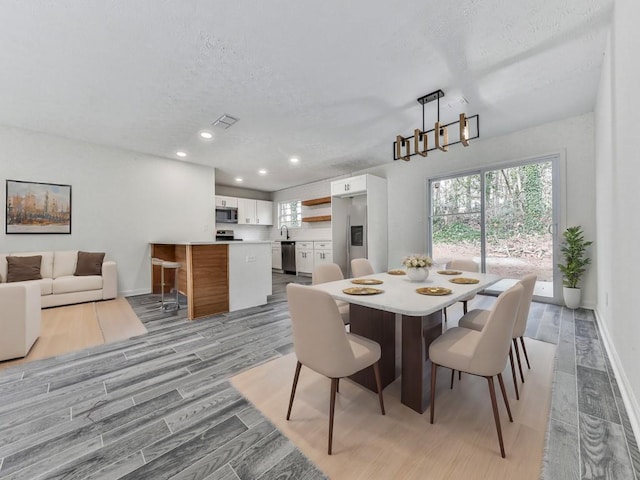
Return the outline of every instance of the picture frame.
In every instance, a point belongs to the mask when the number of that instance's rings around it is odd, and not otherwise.
[[[71,185],[14,180],[6,180],[6,199],[5,234],[71,234],[72,202]]]

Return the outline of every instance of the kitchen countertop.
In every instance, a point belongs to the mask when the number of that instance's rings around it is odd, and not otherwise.
[[[249,240],[235,241],[164,241],[153,241],[149,243],[154,244],[179,245],[207,245],[242,244],[271,244],[271,241],[253,241]]]
[[[277,240],[271,240],[272,243],[283,242],[329,242],[332,240],[326,240],[316,239],[312,240],[300,239],[289,239],[287,240],[283,239],[279,239]]]

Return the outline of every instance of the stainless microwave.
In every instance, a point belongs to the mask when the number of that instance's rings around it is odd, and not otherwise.
[[[238,223],[238,213],[237,208],[231,207],[217,207],[215,211],[216,213],[216,223]]]

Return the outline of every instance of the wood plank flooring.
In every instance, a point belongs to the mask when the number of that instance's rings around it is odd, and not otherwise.
[[[284,287],[289,281],[311,281],[288,275],[274,275],[274,293],[268,305],[191,322],[185,320],[186,309],[175,312],[160,312],[156,296],[146,295],[127,299],[149,332],[139,336],[23,364],[6,366],[0,373],[0,478],[29,479],[58,478],[82,479],[149,478],[229,479],[324,478],[324,474],[229,383],[229,378],[274,360],[283,362],[292,349]],[[591,312],[584,310],[571,311],[553,305],[533,304],[526,336],[557,344],[556,364],[542,478],[557,480],[580,478],[637,478],[640,456],[622,400]],[[401,446],[392,448],[386,456],[370,457],[371,462],[383,466],[393,461],[397,448],[402,448],[403,431],[396,431]],[[429,463],[416,456],[416,464],[398,472],[411,475],[421,470],[429,479]],[[325,395],[307,401],[319,403],[314,415],[325,429]],[[612,396],[601,397],[588,393],[603,386],[605,376],[592,371],[607,372]],[[473,378],[467,375],[450,395],[457,395],[474,388]],[[340,404],[335,435],[348,446],[353,440],[341,436],[341,408],[349,406]],[[434,428],[446,430],[449,419],[444,412],[437,414]],[[494,300],[479,295],[470,307],[487,307]],[[495,454],[494,430],[488,430],[486,450]],[[498,478],[490,468],[468,478]],[[350,388],[359,388],[344,382],[340,402],[345,403]],[[607,406],[598,404],[607,398],[615,402],[618,416]],[[450,322],[459,317],[460,309],[449,308]],[[480,387],[477,405],[485,405],[484,388]],[[457,464],[439,478],[453,478]],[[521,434],[509,439],[508,455]],[[290,382],[291,370],[279,372]],[[371,423],[372,433],[383,424]],[[297,415],[296,423],[310,420]],[[580,410],[581,405],[589,405],[590,412]],[[537,370],[536,358],[532,358],[532,368]],[[409,446],[420,452],[420,445]]]

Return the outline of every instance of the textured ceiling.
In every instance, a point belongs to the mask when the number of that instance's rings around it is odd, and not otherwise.
[[[441,120],[454,121],[460,111],[481,115],[482,139],[593,110],[613,0],[463,0],[447,3],[424,0],[381,1],[215,0],[3,0],[0,6],[3,27],[0,31],[0,123],[169,158],[179,149],[188,152],[188,161],[217,167],[217,183],[236,185],[234,177],[244,177],[243,187],[272,191],[393,161],[391,144],[396,134],[408,135],[422,123],[421,107],[414,99],[439,88],[443,89]],[[215,139],[204,142],[197,134],[225,112],[241,120],[229,130],[214,129]],[[289,165],[291,155],[301,158],[298,167]],[[264,178],[256,174],[259,167],[270,171]],[[468,105],[459,105],[460,96],[468,100]]]

